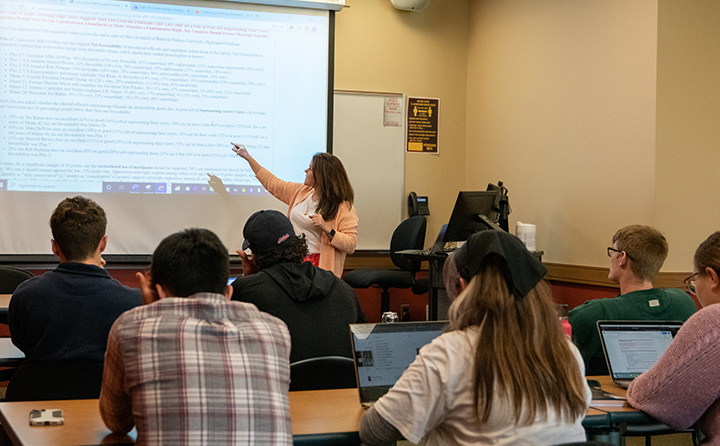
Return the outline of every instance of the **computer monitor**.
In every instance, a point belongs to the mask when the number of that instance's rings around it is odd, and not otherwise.
[[[443,239],[445,243],[450,242],[465,241],[473,233],[484,230],[502,230],[495,222],[497,214],[494,210],[494,206],[499,193],[498,191],[460,191],[457,198],[456,202]]]

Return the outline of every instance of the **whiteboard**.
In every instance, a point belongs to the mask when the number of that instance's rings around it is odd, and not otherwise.
[[[333,153],[340,158],[347,171],[355,193],[355,205],[359,218],[357,250],[389,250],[392,233],[403,219],[403,211],[406,200],[404,196],[404,149],[405,101],[404,94],[345,91],[334,91],[334,104]],[[385,97],[398,97],[402,108],[399,127],[384,126]]]

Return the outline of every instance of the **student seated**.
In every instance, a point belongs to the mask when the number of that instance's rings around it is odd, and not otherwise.
[[[16,289],[9,304],[9,325],[12,342],[25,353],[26,359],[10,381],[6,396],[7,400],[31,400],[85,398],[95,398],[99,396],[108,333],[112,325],[120,314],[142,303],[140,290],[128,288],[113,278],[103,267],[105,263],[102,257],[108,238],[106,234],[107,221],[105,211],[92,200],[79,196],[63,200],[58,205],[50,218],[52,252],[60,258],[60,264],[53,270],[27,280]]]
[[[264,210],[254,213],[246,222],[243,232],[245,240],[243,248],[252,250],[252,257],[248,258],[244,251],[237,251],[243,259],[243,276],[233,282],[233,300],[255,304],[260,311],[266,312],[283,320],[290,331],[292,344],[290,363],[321,356],[341,356],[352,358],[349,324],[366,322],[366,318],[360,306],[354,291],[348,284],[331,272],[315,266],[303,260],[307,254],[306,238],[296,236],[291,221],[279,211]]]
[[[292,445],[288,394],[290,375],[289,361],[290,336],[283,322],[249,304],[230,301],[233,286],[228,286],[229,266],[228,252],[214,232],[202,229],[190,229],[167,236],[153,252],[150,270],[147,276],[138,273],[146,305],[130,310],[119,317],[110,331],[99,407],[103,422],[115,433],[128,433],[134,426],[138,429],[136,445],[255,444]]]
[[[663,320],[686,321],[697,309],[695,303],[684,291],[672,288],[662,289],[653,287],[653,281],[658,274],[668,254],[668,245],[664,236],[657,230],[649,226],[631,225],[618,230],[612,240],[612,247],[607,247],[607,253],[611,258],[608,278],[620,285],[620,295],[610,298],[590,300],[576,307],[569,312],[568,319],[572,328],[572,339],[582,354],[588,375],[604,375],[609,373],[596,326],[597,320]]]
[[[697,422],[705,437],[702,444],[720,444],[720,376],[717,371],[720,360],[720,304],[720,261],[720,232],[715,232],[698,247],[694,257],[693,274],[685,280],[689,290],[696,295],[703,308],[690,317],[679,330],[669,348],[655,365],[632,382],[627,390],[627,399],[632,406],[645,412],[660,421],[678,430],[687,429]]]
[[[520,444],[549,445],[586,440],[582,423],[592,395],[585,379],[581,356],[568,337],[563,334],[549,288],[542,279],[547,270],[528,251],[517,237],[501,231],[483,231],[472,235],[456,253],[455,262],[465,288],[450,306],[448,331],[421,349],[415,360],[386,395],[380,398],[365,414],[361,422],[360,437],[365,445],[379,445],[405,438],[415,443],[430,445],[461,444]]]

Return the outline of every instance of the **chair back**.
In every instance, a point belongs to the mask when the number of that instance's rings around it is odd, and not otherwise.
[[[9,266],[4,266],[0,265],[0,294],[12,294],[20,283],[30,278],[34,275],[29,271]]]
[[[104,363],[100,362],[84,360],[71,360],[46,363],[23,363],[14,373],[8,384],[5,401],[29,401],[79,399],[94,399],[99,397],[102,381]]]
[[[395,266],[403,270],[411,272],[414,275],[420,268],[421,264],[421,260],[411,259],[395,254],[398,251],[410,249],[423,249],[424,245],[427,221],[423,215],[417,215],[407,219],[400,223],[393,233],[391,240],[390,252],[392,261]]]
[[[355,372],[354,362],[351,358],[336,356],[324,356],[302,360],[290,364],[291,378],[290,391],[317,390],[351,388],[357,387]]]

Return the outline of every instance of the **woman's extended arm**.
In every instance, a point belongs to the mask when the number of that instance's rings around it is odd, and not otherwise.
[[[263,168],[248,152],[244,145],[240,144],[231,143],[235,148],[231,150],[233,150],[237,155],[246,160],[249,164],[254,173],[256,174]]]

